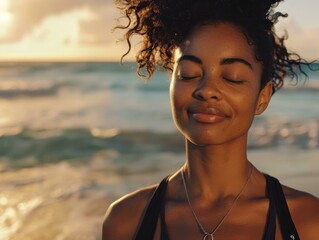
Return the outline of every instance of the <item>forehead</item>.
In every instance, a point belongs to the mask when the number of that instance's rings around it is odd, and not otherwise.
[[[175,58],[178,58],[182,55],[194,55],[200,58],[204,62],[219,61],[221,58],[238,57],[246,59],[254,64],[260,64],[255,57],[255,53],[253,45],[249,44],[247,38],[242,31],[240,27],[230,23],[214,23],[199,26],[192,30],[182,43],[176,50],[175,54]]]

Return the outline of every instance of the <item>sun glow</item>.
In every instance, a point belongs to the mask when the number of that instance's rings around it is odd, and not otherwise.
[[[6,12],[0,12],[0,22],[1,24],[5,24],[9,22],[10,22],[10,21],[12,17],[10,13]]]
[[[0,37],[5,36],[7,32],[12,18],[12,15],[9,11],[8,13],[8,8],[9,6],[8,1],[4,0],[0,0]]]
[[[7,0],[1,0],[0,3],[0,11],[5,10],[9,9],[8,8],[8,4],[9,5]]]

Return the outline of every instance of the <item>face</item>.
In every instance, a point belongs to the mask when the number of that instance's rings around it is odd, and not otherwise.
[[[220,23],[202,26],[195,28],[175,52],[175,61],[170,90],[171,103],[174,120],[178,128],[189,141],[197,145],[214,145],[225,144],[236,141],[247,142],[247,134],[255,115],[265,111],[271,96],[271,86],[270,82],[260,91],[260,81],[262,73],[262,64],[256,61],[253,47],[249,45],[246,38],[239,28],[229,23]]]

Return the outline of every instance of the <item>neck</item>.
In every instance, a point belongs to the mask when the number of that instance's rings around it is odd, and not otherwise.
[[[188,182],[189,189],[192,195],[203,198],[211,199],[215,199],[235,196],[248,179],[252,166],[247,159],[246,146],[241,146],[229,144],[225,146],[223,145],[197,146],[186,140],[186,145],[187,161],[184,167],[186,181]]]

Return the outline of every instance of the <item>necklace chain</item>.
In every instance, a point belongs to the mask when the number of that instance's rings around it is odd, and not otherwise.
[[[246,181],[246,182],[240,191],[237,195],[233,202],[231,206],[221,220],[213,230],[209,232],[205,230],[203,226],[200,222],[191,204],[189,196],[187,189],[184,173],[183,169],[181,172],[181,174],[183,183],[186,196],[187,200],[193,215],[198,225],[204,236],[203,235],[203,240],[214,240],[214,235],[215,233],[223,223],[235,205],[235,204],[242,194],[247,186],[249,181],[250,181],[253,170],[253,169],[252,165],[251,168],[249,176]]]

